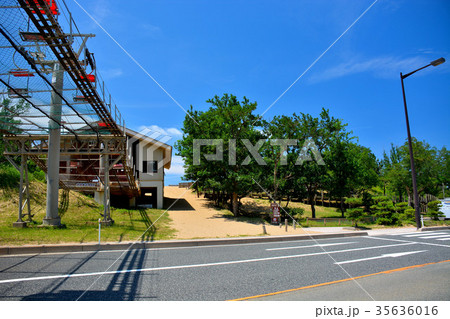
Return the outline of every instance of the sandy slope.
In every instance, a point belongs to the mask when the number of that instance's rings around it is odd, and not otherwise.
[[[166,208],[172,205],[168,212],[169,216],[172,220],[172,227],[178,231],[176,235],[178,239],[201,238],[220,238],[230,236],[254,236],[263,234],[263,225],[249,222],[236,221],[223,217],[221,213],[210,206],[207,199],[199,198],[189,190],[172,186],[168,186],[164,188],[165,204]],[[269,235],[283,235],[306,234],[304,230],[298,228],[295,230],[290,226],[288,232],[278,226],[270,225],[266,225],[266,230]]]

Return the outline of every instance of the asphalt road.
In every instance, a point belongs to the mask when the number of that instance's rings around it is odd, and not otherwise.
[[[6,256],[0,257],[0,300],[228,300],[232,299],[315,300],[450,300],[450,230],[392,235],[268,243],[138,250]],[[426,279],[426,285],[414,281],[419,275]],[[391,270],[395,272],[377,274]]]

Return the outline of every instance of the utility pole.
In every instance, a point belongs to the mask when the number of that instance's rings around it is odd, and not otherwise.
[[[62,100],[60,94],[62,95],[64,71],[58,62],[55,62],[53,66],[52,84],[55,89],[51,94],[50,118],[53,118],[49,120],[49,138],[47,162],[47,198],[46,215],[43,221],[43,225],[54,226],[61,226],[61,221],[58,210],[59,184],[60,150],[61,119],[62,107]]]

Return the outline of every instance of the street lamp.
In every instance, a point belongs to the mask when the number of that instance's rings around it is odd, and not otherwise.
[[[433,61],[427,65],[404,75],[400,72],[403,96],[404,105],[406,122],[407,130],[408,142],[410,158],[412,180],[414,199],[415,217],[417,229],[421,228],[420,209],[419,199],[417,189],[416,175],[414,161],[410,130],[408,114],[406,100],[404,85],[404,79],[420,70],[421,70],[430,66],[437,66],[445,62],[445,59],[442,57]]]

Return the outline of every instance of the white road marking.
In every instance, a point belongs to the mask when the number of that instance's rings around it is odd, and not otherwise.
[[[437,235],[448,235],[448,233],[427,233],[421,232],[421,233],[409,235],[404,235],[401,237],[413,237],[426,236],[430,235],[428,236]]]
[[[155,268],[133,269],[121,270],[102,272],[57,275],[51,276],[33,277],[9,279],[5,280],[0,280],[0,284],[17,282],[21,282],[43,280],[59,279],[83,277],[106,275],[111,275],[125,273],[145,272],[156,271],[180,269],[206,267],[227,265],[236,264],[258,262],[287,259],[307,257],[312,256],[325,255],[373,249],[381,249],[391,247],[395,247],[409,245],[413,243],[403,243],[397,244],[375,246],[358,248],[335,251],[320,252],[295,255],[271,257],[242,260],[220,262],[199,264],[184,265],[160,267]]]
[[[409,232],[403,232],[395,233],[387,234],[385,235],[394,236],[399,236],[399,235],[403,236],[405,235],[416,234],[420,232],[416,230],[417,231]]]
[[[450,237],[450,234],[445,234],[447,235],[443,235],[429,236],[419,237],[417,238],[424,239],[432,239],[446,237]]]
[[[212,245],[206,245],[178,247],[145,248],[133,249],[130,250],[145,250],[149,251],[170,250],[198,249],[205,248],[226,247],[237,246],[235,245],[244,246],[267,245],[274,244],[289,243],[308,242],[312,241],[316,242],[330,240],[336,240],[336,238],[318,238],[314,239],[307,239],[283,241],[277,241],[249,243],[240,243]],[[14,257],[37,256],[55,255],[86,254],[90,254],[95,252],[100,253],[117,253],[127,251],[131,249],[122,249],[124,250],[107,250],[89,251],[67,252],[60,252],[38,253],[18,254],[4,255],[0,255],[0,258]],[[367,236],[360,236],[361,239]],[[316,234],[314,234],[308,234],[312,236]]]
[[[440,239],[436,239],[440,241],[445,241],[450,240],[450,238],[442,238]]]
[[[323,247],[339,245],[353,244],[357,242],[344,242],[342,243],[336,243],[324,244],[320,244],[305,246],[295,246],[289,247],[271,248],[265,250],[267,251],[286,250],[291,249],[298,249],[314,247]]]
[[[380,256],[371,257],[359,259],[344,261],[334,263],[340,265],[342,264],[345,264],[358,262],[372,260],[386,258],[395,258],[413,254],[424,252],[428,251],[427,250],[423,250],[421,251],[404,252],[398,253],[384,254]]]
[[[366,236],[365,238],[381,240],[390,241],[407,243],[416,244],[426,245],[443,247],[450,248],[450,245],[439,244],[435,243],[423,242],[417,242],[406,240],[395,239],[383,238],[372,236]]]

